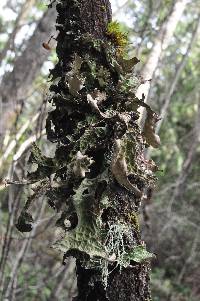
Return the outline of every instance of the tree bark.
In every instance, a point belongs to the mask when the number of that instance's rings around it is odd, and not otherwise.
[[[101,65],[107,67],[107,63],[103,54],[103,49],[98,53],[92,52],[88,46],[84,48],[84,44],[81,40],[86,32],[91,34],[93,39],[98,39],[107,41],[106,33],[109,21],[111,21],[111,10],[109,0],[88,1],[78,1],[78,9],[71,0],[65,5],[63,1],[61,5],[57,5],[58,15],[57,24],[66,24],[60,30],[58,37],[57,52],[59,58],[59,62],[52,73],[54,77],[59,77],[63,78],[65,73],[69,67],[70,63],[70,59],[75,52],[82,57],[86,54],[97,62],[99,61]],[[150,300],[149,279],[149,264],[145,263],[139,264],[133,263],[130,267],[119,269],[119,267],[112,271],[108,280],[108,286],[106,290],[100,281],[96,280],[101,276],[97,269],[86,269],[82,264],[78,254],[74,253],[77,260],[77,271],[78,289],[79,293],[75,300],[80,301],[86,300],[90,301],[99,300],[122,301],[127,300],[134,301]],[[108,209],[104,213],[104,222],[108,223],[115,219],[115,221],[122,219],[124,214],[127,217],[129,210],[137,213],[139,208],[138,204],[139,200],[124,189],[121,189],[120,185],[110,184],[110,198],[118,200],[113,211]],[[141,239],[138,231],[132,225],[130,233],[131,239],[141,245]],[[68,37],[66,32],[73,32],[80,37],[77,42],[74,37]],[[95,158],[102,153],[96,150],[91,153]],[[101,162],[98,162],[96,168],[101,168]],[[114,71],[113,73],[113,78],[117,77]],[[75,24],[72,29],[70,22]],[[130,208],[125,212],[124,207]],[[94,84],[92,89],[97,88]],[[66,42],[70,40],[70,45]],[[54,92],[57,89],[53,87]],[[47,134],[50,132],[47,128]],[[53,122],[57,123],[53,118]],[[81,96],[84,98],[84,94]]]
[[[12,72],[5,74],[1,82],[0,87],[0,102],[1,106],[0,117],[0,137],[4,134],[7,128],[9,128],[12,124],[14,119],[16,119],[12,117],[16,114],[16,108],[21,102],[25,101],[32,84],[35,79],[38,75],[43,64],[49,55],[49,52],[42,47],[42,43],[48,40],[53,31],[56,17],[56,12],[55,7],[46,11],[41,19],[38,24],[33,34],[29,40],[26,48],[20,57],[16,58]]]
[[[150,301],[151,297],[149,285],[149,266],[152,255],[146,249],[145,244],[141,238],[138,220],[140,205],[145,196],[145,192],[150,185],[154,185],[155,177],[153,173],[152,163],[145,161],[143,156],[146,143],[138,123],[139,114],[136,109],[144,103],[135,97],[135,92],[140,80],[133,73],[134,65],[138,62],[138,58],[124,59],[123,55],[125,51],[124,44],[125,35],[119,30],[117,23],[111,23],[111,8],[108,0],[61,0],[56,6],[58,14],[56,28],[59,32],[57,38],[57,48],[58,62],[51,72],[51,102],[55,108],[48,115],[46,125],[47,137],[50,142],[57,143],[55,159],[43,157],[38,148],[34,145],[29,161],[38,164],[38,169],[27,177],[44,181],[38,188],[46,191],[49,203],[56,210],[62,212],[56,224],[60,229],[60,233],[53,247],[64,253],[64,259],[69,256],[75,257],[77,262],[77,276],[78,296],[73,300],[80,301]],[[28,199],[18,223],[18,229],[29,229],[31,217],[29,211],[30,201]],[[147,135],[153,136],[153,126],[151,125]],[[147,105],[148,112],[152,117],[155,113]]]

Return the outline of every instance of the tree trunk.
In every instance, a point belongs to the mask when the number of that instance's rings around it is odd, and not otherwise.
[[[152,79],[156,70],[158,66],[159,61],[161,58],[163,51],[168,47],[176,28],[179,21],[188,2],[188,0],[177,0],[174,5],[172,10],[170,14],[160,29],[155,40],[150,53],[141,73],[142,77],[146,80]],[[150,82],[147,82],[143,85],[142,85],[138,88],[137,95],[140,99],[143,93],[145,96],[145,100],[148,104],[148,96],[150,88]],[[141,113],[143,113],[144,109],[141,109]]]
[[[105,0],[99,0],[97,1],[78,1],[77,8],[73,1],[69,1],[65,7],[65,4],[57,5],[58,15],[57,23],[64,25],[60,31],[58,38],[57,52],[59,58],[59,62],[53,73],[62,70],[57,76],[64,78],[72,56],[75,52],[82,57],[87,54],[91,59],[110,70],[103,52],[103,46],[99,53],[95,52],[89,48],[89,45],[82,43],[85,33],[90,33],[93,39],[101,39],[107,42],[108,38],[106,34],[108,23],[111,19],[111,11],[109,1]],[[139,264],[133,263],[127,268],[121,268],[117,267],[109,276],[107,289],[103,288],[102,281],[98,281],[100,274],[97,269],[86,269],[77,254],[77,266],[78,288],[79,294],[75,300],[92,300],[90,301],[99,300],[121,301],[128,300],[135,301],[150,300],[149,281],[149,268],[148,264]],[[115,182],[111,182],[109,187],[110,193],[110,197],[115,203],[114,208],[105,210],[103,220],[107,225],[114,220],[116,224],[121,220],[127,224],[132,224],[128,220],[129,213],[137,214],[140,200],[133,194],[132,194]],[[102,152],[104,153],[106,149],[100,150],[95,146],[91,153],[92,157],[96,159],[96,169],[100,171],[102,168],[103,159]],[[128,244],[133,245],[141,245],[140,235],[134,224],[130,225],[130,229],[129,233],[131,238]],[[92,84],[88,82],[87,92],[99,88],[97,83]],[[113,82],[116,82],[117,75],[115,70],[111,70],[112,72]],[[73,37],[66,33],[72,31]],[[85,94],[83,91],[82,96],[84,102]],[[84,109],[88,111],[86,103]],[[116,130],[115,135],[120,135]],[[100,155],[101,161],[97,160]],[[70,24],[70,20],[73,25],[73,28]],[[138,183],[139,187],[143,183]],[[111,265],[110,269],[113,269],[113,265]],[[110,90],[105,87],[106,91]]]
[[[38,164],[38,169],[28,177],[32,180],[44,180],[39,184],[43,193],[45,188],[51,206],[62,213],[56,224],[61,231],[53,247],[64,253],[64,259],[69,256],[75,257],[77,262],[77,274],[78,296],[73,300],[80,301],[105,301],[151,301],[149,282],[149,262],[152,255],[146,249],[145,244],[141,239],[138,217],[141,202],[145,197],[145,192],[148,187],[154,185],[155,180],[152,163],[144,160],[145,134],[147,140],[151,142],[154,134],[152,120],[155,113],[147,105],[151,126],[146,125],[147,132],[142,134],[138,124],[139,115],[137,109],[144,103],[135,97],[135,92],[141,80],[133,74],[134,65],[138,62],[138,58],[124,59],[126,41],[126,37],[115,22],[111,23],[111,8],[108,0],[62,0],[57,5],[58,18],[56,27],[59,32],[57,39],[57,47],[58,63],[51,72],[52,84],[50,88],[51,94],[51,102],[55,109],[49,113],[46,124],[47,138],[52,142],[57,143],[55,159],[43,157],[36,146],[34,146],[29,161]],[[30,228],[29,200],[19,220],[18,229]]]
[[[180,62],[176,68],[176,72],[174,77],[170,83],[170,85],[166,90],[166,92],[164,96],[163,107],[162,105],[160,116],[161,114],[162,119],[157,123],[156,129],[156,133],[158,133],[160,129],[163,122],[167,115],[169,106],[170,106],[171,99],[177,86],[178,82],[187,62],[189,54],[197,39],[200,26],[200,18],[198,18],[198,19],[194,28],[194,29],[191,34],[191,39],[188,45],[187,50],[185,54],[184,53]]]
[[[155,130],[156,134],[158,134],[163,123],[167,116],[169,107],[170,107],[170,103],[173,95],[176,88],[181,75],[187,62],[188,57],[193,46],[198,36],[198,33],[200,25],[200,19],[196,21],[196,25],[191,35],[191,39],[188,45],[187,50],[185,54],[184,53],[180,62],[176,68],[176,72],[169,85],[166,87],[166,91],[162,100],[161,99],[162,106],[160,114],[161,118],[157,123]],[[151,154],[152,150],[149,148],[147,152],[145,157],[148,158],[152,155]]]
[[[0,53],[0,62],[1,64],[4,58],[5,58],[8,51],[14,44],[14,42],[16,35],[23,24],[24,19],[26,19],[28,14],[30,10],[33,6],[36,0],[26,0],[25,3],[23,3],[20,11],[15,22],[13,30],[8,37],[8,39],[3,49]]]
[[[175,187],[171,198],[169,201],[168,208],[168,214],[170,217],[171,211],[172,213],[172,208],[175,202],[176,201],[181,199],[181,194],[182,196],[185,191],[186,187],[186,182],[191,171],[191,168],[194,166],[195,158],[197,154],[197,149],[199,144],[200,138],[200,103],[199,96],[197,93],[197,101],[198,109],[194,127],[193,131],[193,135],[190,139],[190,143],[188,151],[182,165],[181,171],[180,171],[175,183]]]
[[[38,75],[43,64],[49,55],[49,52],[42,47],[42,43],[48,40],[54,29],[55,20],[56,16],[56,12],[55,7],[46,11],[41,19],[38,24],[33,34],[29,40],[26,48],[23,52],[21,56],[16,59],[12,72],[5,74],[1,82],[0,89],[0,102],[1,106],[0,119],[0,137],[5,133],[6,129],[10,127],[13,123],[14,117],[17,113],[16,111],[17,105],[26,100],[26,98],[33,82]]]

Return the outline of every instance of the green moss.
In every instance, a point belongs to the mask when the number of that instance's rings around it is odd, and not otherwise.
[[[121,26],[117,21],[113,21],[109,23],[108,24],[107,31],[107,35],[111,38],[112,42],[118,47],[119,47],[120,52],[123,52],[125,48],[128,44],[128,38],[127,33],[123,32],[121,28]]]
[[[141,84],[142,83],[141,78],[136,77],[138,76],[127,74],[129,75],[124,76],[120,76],[120,80],[118,86],[118,87],[121,92],[130,93],[134,93],[134,95]]]

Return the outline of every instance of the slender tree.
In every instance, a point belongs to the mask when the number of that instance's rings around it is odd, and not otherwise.
[[[165,50],[169,45],[181,17],[188,3],[188,0],[177,0],[176,2],[175,0],[171,11],[165,21],[160,28],[158,32],[152,47],[151,51],[143,68],[141,72],[142,76],[146,79],[153,79],[156,71],[158,67],[159,62],[162,57]],[[150,90],[150,82],[142,86],[140,86],[137,91],[137,96],[140,97],[144,92],[145,96],[145,102],[149,103],[150,105],[150,100],[148,97]],[[141,113],[145,112],[143,111],[145,110],[141,109]],[[142,113],[140,118],[144,117]]]
[[[56,145],[55,158],[50,158],[43,156],[37,146],[33,145],[29,161],[38,165],[37,170],[29,173],[28,178],[29,182],[38,182],[38,186],[34,188],[34,194],[27,202],[18,220],[17,228],[21,231],[31,231],[33,220],[31,213],[31,202],[45,192],[49,203],[59,213],[57,237],[54,247],[64,253],[64,259],[69,256],[75,257],[77,262],[77,274],[78,296],[73,300],[80,301],[91,300],[128,301],[146,301],[151,299],[149,284],[149,261],[152,256],[146,249],[145,244],[141,238],[138,220],[140,205],[147,197],[148,189],[154,185],[155,179],[154,172],[158,168],[153,161],[144,159],[143,152],[146,146],[158,147],[160,143],[154,128],[159,118],[144,101],[137,98],[135,93],[142,80],[134,74],[134,67],[139,61],[136,57],[127,59],[126,49],[127,41],[127,35],[121,31],[118,23],[111,20],[111,8],[108,0],[60,0],[56,6],[58,14],[56,27],[59,32],[57,39],[57,48],[58,62],[51,73],[50,101],[55,109],[49,113],[46,124],[47,138]],[[147,113],[147,119],[142,133],[138,123],[139,114],[137,110],[141,106],[145,106]]]
[[[3,49],[0,53],[0,63],[4,60],[7,54],[8,50],[13,49],[14,47],[14,42],[17,34],[23,24],[24,21],[27,17],[29,13],[29,12],[33,6],[35,4],[36,0],[26,0],[21,6],[20,12],[19,13],[15,21],[14,26],[14,27],[11,33],[9,34],[8,39]]]
[[[56,13],[55,8],[47,10],[39,21],[35,30],[33,34],[28,41],[25,49],[20,56],[15,59],[14,63],[13,70],[5,74],[2,79],[0,85],[0,99],[1,103],[0,120],[0,139],[1,141],[7,129],[11,127],[15,118],[17,114],[17,105],[18,105],[25,101],[31,89],[31,85],[36,78],[39,74],[42,66],[45,61],[49,56],[49,52],[42,47],[42,43],[49,39],[52,34],[56,17]]]

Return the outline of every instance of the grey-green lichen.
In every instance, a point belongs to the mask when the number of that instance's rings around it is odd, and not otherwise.
[[[94,203],[94,198],[95,190],[97,186],[98,180],[105,178],[105,173],[97,179],[84,179],[79,187],[75,191],[73,198],[73,202],[78,219],[78,224],[76,228],[66,233],[65,237],[54,244],[54,248],[56,248],[65,253],[71,249],[76,249],[87,254],[92,258],[96,256],[104,258],[108,258],[109,255],[106,251],[102,236],[100,224],[99,216],[101,212],[102,208],[105,208],[105,199],[103,198],[101,205],[101,199],[98,205],[98,211],[94,213],[93,209]]]
[[[23,231],[32,228],[31,203],[40,194],[46,194],[50,206],[58,212],[57,227],[61,229],[62,235],[58,237],[53,247],[66,254],[73,250],[77,251],[77,257],[85,267],[101,268],[103,281],[106,286],[109,275],[115,267],[125,268],[149,260],[152,256],[141,242],[137,217],[141,200],[145,195],[146,188],[154,186],[156,165],[152,160],[144,159],[144,149],[147,144],[157,148],[159,144],[159,138],[155,133],[155,127],[158,117],[144,101],[136,97],[135,92],[143,80],[134,73],[134,67],[140,61],[136,58],[124,58],[123,54],[116,45],[123,36],[119,31],[118,25],[114,23],[109,25],[105,41],[84,32],[76,17],[77,7],[71,0],[68,7],[70,18],[64,20],[62,15],[64,2],[58,5],[58,18],[59,30],[57,51],[59,62],[51,72],[52,80],[50,101],[53,106],[53,111],[49,112],[46,125],[47,137],[52,143],[56,143],[56,152],[53,158],[44,157],[38,147],[34,143],[30,157],[30,163],[37,164],[37,170],[29,174],[28,178],[38,183],[38,191],[36,187],[32,198],[25,207],[18,222],[18,229]],[[139,117],[138,108],[144,106],[147,112],[147,118],[143,132],[139,126],[137,121]],[[80,254],[87,255],[83,261]]]

